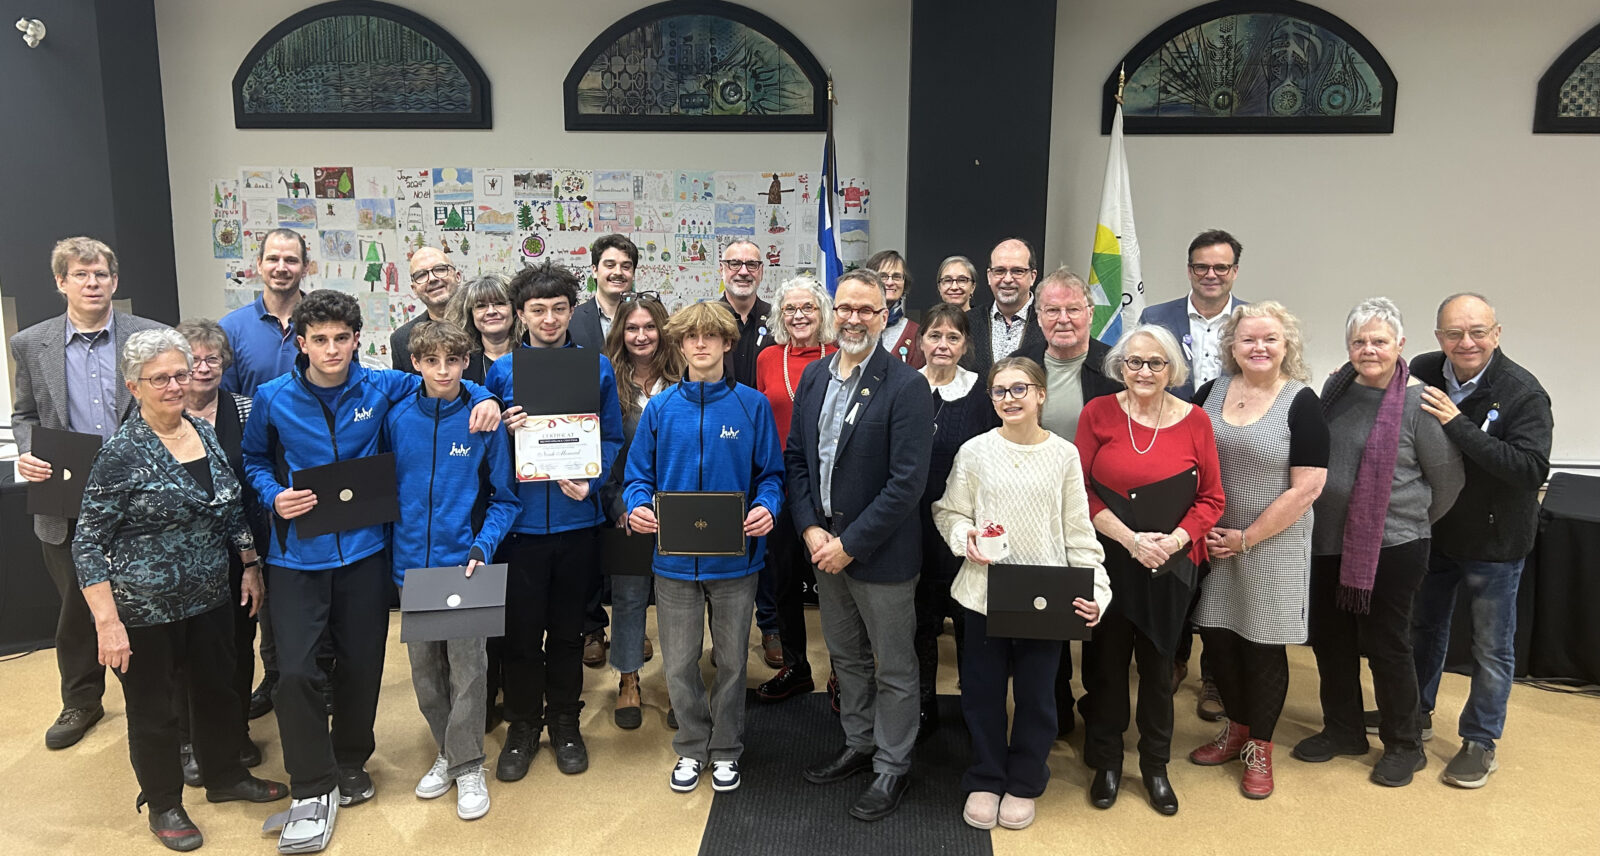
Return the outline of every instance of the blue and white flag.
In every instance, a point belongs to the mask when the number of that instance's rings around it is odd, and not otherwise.
[[[821,178],[818,194],[819,209],[817,222],[818,226],[817,240],[820,256],[818,260],[818,277],[830,295],[834,293],[838,279],[845,272],[835,230],[834,204],[837,193],[837,168],[834,153],[834,144],[831,117],[825,141]]]

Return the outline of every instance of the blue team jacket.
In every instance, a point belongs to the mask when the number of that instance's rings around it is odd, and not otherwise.
[[[403,586],[406,569],[465,565],[470,557],[488,562],[520,510],[509,443],[503,427],[487,433],[469,434],[470,410],[463,395],[449,401],[418,393],[394,405],[385,418],[385,433],[395,453],[402,525],[393,526],[392,543],[393,576],[396,583]]]
[[[556,483],[549,481],[520,482],[517,488],[522,510],[512,528],[513,532],[525,534],[551,534],[600,525],[606,521],[600,498],[601,488],[622,446],[624,432],[614,372],[608,358],[597,354],[600,370],[601,476],[589,480],[589,494],[582,502],[569,499]],[[540,414],[537,403],[514,401],[514,353],[493,361],[484,383],[508,408],[520,404],[529,414]],[[569,340],[565,347],[578,347]]]
[[[323,405],[304,374],[308,362],[302,354],[292,371],[259,386],[250,419],[246,423],[242,446],[246,475],[265,507],[272,510],[276,497],[290,485],[290,473],[299,470],[383,452],[380,432],[391,405],[417,393],[422,386],[421,376],[390,370],[372,370],[352,361],[346,385],[331,410]],[[305,539],[299,538],[294,522],[280,519],[274,514],[267,552],[267,563],[299,570],[322,570],[346,566],[376,553],[387,545],[386,526],[380,525],[348,530]],[[473,406],[492,397],[482,386],[463,382],[463,394]]]
[[[627,511],[652,503],[656,491],[744,491],[751,506],[762,505],[776,518],[781,513],[784,494],[784,462],[772,412],[765,396],[730,377],[716,382],[683,381],[653,397],[644,409],[633,438],[627,462],[624,501]],[[760,571],[765,561],[764,537],[752,538],[743,557],[654,556],[653,570],[664,577],[683,580],[708,580],[738,578]]]

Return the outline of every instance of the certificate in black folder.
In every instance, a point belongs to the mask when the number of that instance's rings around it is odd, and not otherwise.
[[[27,494],[27,513],[68,518],[79,518],[83,492],[95,457],[103,444],[103,439],[98,435],[35,426],[32,435],[32,455],[52,465],[52,473],[46,481],[30,483]]]
[[[1074,611],[1073,599],[1093,600],[1094,570],[1088,568],[993,564],[988,567],[987,616],[988,635],[996,637],[1053,640],[1089,640],[1093,634],[1085,619]]]
[[[1197,494],[1197,469],[1191,468],[1166,479],[1133,488],[1126,497],[1095,482],[1093,487],[1097,495],[1123,523],[1136,532],[1156,532],[1169,533],[1175,530],[1193,505]],[[1186,566],[1192,575],[1193,563],[1188,559],[1187,551],[1180,551],[1154,572],[1158,576]]]
[[[489,564],[476,567],[471,577],[465,577],[465,566],[407,569],[401,595],[402,642],[481,638],[504,635],[507,564]]]
[[[661,555],[694,556],[743,556],[747,549],[743,528],[747,510],[744,492],[656,492],[655,497],[655,511],[659,528],[656,548]]]
[[[294,471],[291,479],[294,489],[310,489],[317,495],[317,503],[310,511],[292,520],[298,536],[304,539],[347,530],[391,522],[399,518],[399,512],[394,455],[390,452]]]
[[[512,351],[515,401],[529,415],[597,414],[601,412],[599,354],[596,350],[580,348],[543,348],[521,347]]]
[[[649,576],[653,573],[652,563],[655,552],[655,539],[645,534],[631,534],[625,529],[613,527],[601,527],[599,540],[600,566],[604,574],[614,576]]]

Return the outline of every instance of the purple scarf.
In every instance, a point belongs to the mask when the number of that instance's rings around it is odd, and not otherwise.
[[[1344,610],[1360,614],[1368,614],[1392,488],[1409,375],[1405,358],[1397,358],[1396,367],[1385,392],[1366,442],[1351,493],[1344,529],[1337,605]],[[1332,404],[1346,392],[1357,376],[1354,367],[1347,363],[1336,375],[1322,403],[1325,417]]]

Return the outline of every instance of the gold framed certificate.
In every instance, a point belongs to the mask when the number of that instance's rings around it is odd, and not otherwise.
[[[515,434],[516,474],[518,481],[585,480],[601,476],[601,446],[599,417],[592,413],[546,416],[529,416]]]

